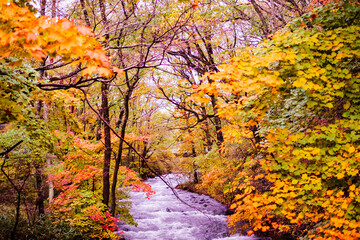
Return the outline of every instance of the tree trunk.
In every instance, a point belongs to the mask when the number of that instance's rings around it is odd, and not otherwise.
[[[87,10],[86,9],[84,0],[80,0],[81,6],[83,13],[85,21],[85,23],[88,24],[86,25],[90,27],[90,22]]]
[[[221,128],[221,120],[218,114],[216,103],[216,98],[212,95],[210,96],[213,109],[214,115],[215,115],[214,117],[216,133],[217,138],[217,142],[216,142],[219,147],[224,141],[224,140]]]
[[[99,141],[100,141],[102,136],[101,131],[101,124],[102,126],[101,121],[99,117],[96,122],[96,140]]]
[[[199,183],[197,168],[198,168],[196,164],[196,162],[194,159],[193,164],[193,173],[194,183],[197,184]],[[196,157],[196,153],[194,145],[192,145],[192,158],[195,158]]]
[[[122,159],[123,145],[124,144],[123,140],[125,137],[126,129],[129,116],[129,104],[130,98],[132,94],[132,90],[128,89],[124,99],[124,108],[122,112],[120,113],[120,117],[124,117],[123,118],[118,120],[122,122],[120,124],[121,130],[120,134],[121,138],[119,142],[119,147],[117,157],[115,163],[113,178],[111,189],[111,209],[113,214],[115,214],[116,210],[116,188],[119,168],[122,163]]]
[[[35,165],[35,169],[36,189],[37,196],[36,203],[36,208],[38,212],[39,216],[44,214],[44,201],[45,199],[43,189],[43,171],[42,167],[39,163],[35,162],[34,167]],[[43,108],[44,102],[42,101],[37,101],[35,108],[36,110],[36,114],[40,119],[44,119],[44,115],[41,115],[41,109]],[[48,114],[46,112],[46,109],[44,109],[44,114]]]
[[[49,202],[50,204],[53,199],[54,195],[54,188],[53,183],[51,180],[49,183]],[[44,120],[47,124],[49,121],[48,114],[49,112],[48,105],[45,101],[43,105],[44,113]],[[54,157],[56,156],[50,154],[46,154],[46,162],[47,168],[50,168],[51,164],[51,160],[57,157]],[[48,180],[50,177],[50,172],[48,175]]]
[[[105,149],[104,154],[103,177],[103,203],[109,206],[110,188],[110,169],[111,155],[112,151],[111,150],[111,142],[110,127],[106,124],[104,124],[104,139]],[[110,124],[108,99],[109,85],[105,83],[102,83],[102,108],[101,106],[103,119],[109,124]],[[99,0],[99,6],[101,14],[102,20],[105,30],[105,39],[108,40],[109,38],[108,30],[108,26],[106,12],[104,0]]]
[[[52,18],[56,18],[57,16],[58,1],[59,0],[52,0],[52,4],[51,15]]]
[[[205,153],[207,153],[211,150],[212,144],[211,136],[210,132],[209,128],[210,129],[208,120],[207,118],[204,122],[204,130],[203,128],[205,135],[205,143],[206,141]],[[204,107],[202,107],[202,111],[204,116],[208,113],[206,113],[206,108]]]
[[[37,196],[36,203],[36,207],[38,211],[39,215],[44,215],[45,211],[44,210],[44,200],[45,200],[43,188],[43,174],[41,166],[39,164],[35,164],[35,169],[36,187]]]
[[[49,202],[50,204],[53,199],[54,197],[54,188],[53,181],[50,181],[49,184]],[[55,157],[49,154],[46,157],[46,161],[48,169],[51,165],[51,159]],[[49,172],[48,178],[50,177],[50,173]]]
[[[40,3],[41,4],[40,9],[40,14],[41,16],[45,16],[46,8],[46,0],[41,0]]]
[[[17,193],[17,199],[16,210],[16,214],[14,226],[11,232],[11,240],[15,240],[16,238],[16,233],[19,220],[20,212],[21,197],[21,193],[19,190]]]
[[[110,184],[110,172],[111,152],[112,154],[111,147],[111,140],[110,129],[108,125],[104,123],[104,141],[105,149],[104,154],[103,175],[103,203],[109,206]],[[102,109],[102,116],[104,120],[108,123],[110,123],[109,114],[108,95],[109,87],[106,83],[102,83],[101,89],[102,103],[101,107]]]

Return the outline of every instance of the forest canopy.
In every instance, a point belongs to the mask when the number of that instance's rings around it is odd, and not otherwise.
[[[229,229],[235,234],[266,236],[276,239],[360,239],[360,110],[359,106],[360,76],[360,4],[357,0],[239,1],[146,0],[142,1],[81,0],[66,4],[58,0],[34,2],[0,0],[0,215],[0,239],[120,239],[119,223],[137,224],[129,212],[131,205],[128,191],[144,191],[148,199],[155,193],[143,179],[174,171],[189,175],[188,188],[207,194],[228,205],[232,212],[228,219]]]

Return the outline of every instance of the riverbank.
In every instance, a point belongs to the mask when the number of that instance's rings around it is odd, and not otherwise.
[[[205,189],[201,189],[196,186],[198,185],[192,182],[187,182],[189,181],[181,183],[176,186],[176,189],[179,189],[202,195],[206,195],[212,198],[212,197]],[[230,215],[234,213],[234,212],[227,203],[219,201],[220,202],[226,206],[227,208],[225,212],[225,215]]]

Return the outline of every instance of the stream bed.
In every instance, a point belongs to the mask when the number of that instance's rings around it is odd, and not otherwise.
[[[146,181],[156,193],[148,199],[145,198],[145,193],[139,192],[131,192],[132,208],[130,211],[138,225],[137,227],[132,225],[121,225],[119,229],[125,232],[123,235],[126,240],[139,240],[143,239],[150,240],[204,240],[217,239],[236,240],[267,239],[263,238],[242,236],[230,236],[226,224],[226,215],[225,217],[226,206],[205,195],[201,195],[182,190],[175,189],[178,195],[186,204],[179,200],[168,186],[158,177]],[[186,179],[178,175],[170,174],[162,177],[167,181],[170,186],[175,187]]]

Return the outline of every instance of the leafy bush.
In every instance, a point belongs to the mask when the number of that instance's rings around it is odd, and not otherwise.
[[[33,240],[61,239],[68,240],[85,239],[79,230],[74,227],[72,227],[67,223],[63,221],[56,221],[49,215],[43,216],[37,219],[32,223],[26,219],[24,215],[21,215],[16,233],[16,239],[21,240]],[[11,231],[13,228],[15,220],[13,213],[9,207],[2,207],[0,219],[0,240],[5,240],[10,239]]]

